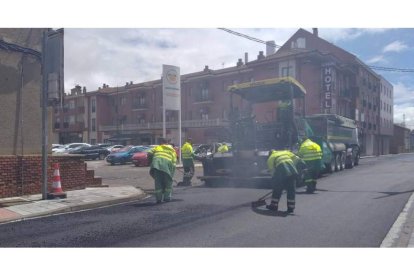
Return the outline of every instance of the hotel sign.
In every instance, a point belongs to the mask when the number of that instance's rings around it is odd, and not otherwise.
[[[331,63],[327,63],[322,65],[322,84],[323,98],[324,96],[323,102],[323,106],[325,110],[325,113],[330,113],[331,109],[333,106],[332,94],[334,89],[335,70],[333,66],[335,64]]]

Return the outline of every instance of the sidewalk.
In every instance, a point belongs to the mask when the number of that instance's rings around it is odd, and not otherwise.
[[[120,186],[118,187],[107,187],[87,188],[82,190],[66,191],[67,198],[63,199],[43,200],[41,194],[26,196],[0,199],[0,223],[23,220],[29,218],[62,213],[84,210],[120,203],[143,199],[147,196],[141,189],[130,186]]]

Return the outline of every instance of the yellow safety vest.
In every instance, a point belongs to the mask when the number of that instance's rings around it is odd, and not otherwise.
[[[322,152],[320,146],[316,143],[310,140],[311,139],[306,139],[301,145],[298,153],[301,158],[305,161],[320,160],[322,157]]]
[[[192,159],[193,157],[193,149],[191,144],[187,142],[182,146],[182,152],[181,150],[182,155],[182,159]]]

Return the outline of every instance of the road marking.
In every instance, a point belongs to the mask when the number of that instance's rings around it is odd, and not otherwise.
[[[409,212],[414,203],[414,192],[410,197],[403,210],[400,214],[383,241],[380,247],[393,247],[393,246],[398,240],[402,231],[402,229],[407,221],[409,214]],[[412,233],[412,235],[409,244],[413,245],[414,241],[413,242],[414,238]]]

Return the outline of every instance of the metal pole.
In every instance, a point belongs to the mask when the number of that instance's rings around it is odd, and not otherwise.
[[[47,163],[48,165],[47,154],[48,137],[47,128],[47,78],[45,68],[45,52],[47,51],[46,46],[46,32],[43,33],[42,57],[42,115],[42,185],[41,189],[42,191],[42,198],[43,200],[47,199]]]
[[[182,132],[181,111],[181,102],[180,105],[180,109],[178,111],[179,127],[178,125],[179,131],[179,154],[180,152],[179,161],[180,166],[182,162],[181,163],[182,156],[181,158],[182,154],[181,152],[182,144]]]

